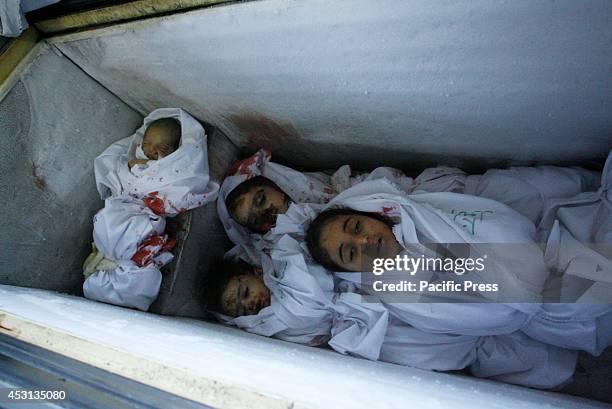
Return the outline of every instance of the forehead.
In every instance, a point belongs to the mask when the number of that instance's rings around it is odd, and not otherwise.
[[[334,217],[327,221],[321,229],[320,240],[320,245],[324,248],[328,249],[337,247],[343,240],[346,233],[343,231],[345,222],[350,218],[355,216],[347,215],[339,215]],[[332,253],[330,250],[330,254]]]
[[[170,138],[170,132],[168,129],[153,125],[147,128],[142,139],[152,143],[161,141],[165,139]]]

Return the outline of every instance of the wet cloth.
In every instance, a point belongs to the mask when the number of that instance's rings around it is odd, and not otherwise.
[[[154,111],[145,118],[142,126],[132,135],[113,144],[94,160],[94,167],[97,189],[102,199],[112,196],[118,196],[128,194],[144,200],[145,204],[159,215],[173,216],[215,200],[220,186],[210,180],[207,152],[207,138],[203,128],[197,121],[182,109],[174,108],[162,108]],[[129,169],[128,160],[146,158],[141,147],[144,134],[150,123],[161,118],[172,118],[181,123],[181,139],[178,149],[169,155],[157,160],[150,160],[146,165],[138,164]]]
[[[105,207],[94,216],[94,250],[83,266],[86,279],[83,285],[84,294],[86,298],[122,306],[137,308],[145,312],[158,295],[162,277],[160,269],[172,259],[173,255],[169,251],[175,243],[164,234],[165,224],[164,218],[154,213],[140,201],[130,197],[116,197],[105,200]]]
[[[489,198],[504,203],[528,218],[536,224],[540,221],[545,205],[549,200],[557,198],[569,198],[583,192],[597,191],[600,184],[600,174],[577,167],[540,166],[536,167],[514,167],[507,169],[491,169],[480,175],[469,175],[457,168],[441,166],[424,170],[415,180],[412,189],[412,193],[427,192],[450,192],[461,193]]]

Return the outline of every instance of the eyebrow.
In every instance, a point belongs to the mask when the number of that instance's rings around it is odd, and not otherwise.
[[[343,225],[343,231],[346,232],[346,228],[348,223],[351,219],[351,217],[348,217],[345,221]]]
[[[344,264],[345,262],[343,256],[343,247],[344,243],[341,243],[340,247],[339,245],[339,257]]]

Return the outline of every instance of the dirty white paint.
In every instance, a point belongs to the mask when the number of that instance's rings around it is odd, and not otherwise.
[[[181,106],[197,117],[219,126],[239,147],[268,146],[289,164],[324,167],[349,162],[367,166],[390,164],[412,170],[433,163],[460,164],[469,167],[505,163],[576,163],[604,157],[612,145],[612,82],[609,75],[612,64],[612,4],[608,0],[508,1],[471,1],[364,0],[312,1],[266,0],[211,8],[52,39],[61,51],[141,114],[161,106]]]
[[[356,408],[467,408],[481,407],[484,402],[495,408],[598,408],[606,405],[560,394],[538,391],[462,376],[430,372],[402,366],[345,357],[328,350],[297,345],[254,335],[208,322],[157,316],[45,291],[0,285],[0,331],[18,337],[30,337],[29,341],[47,348],[61,348],[54,333],[66,334],[63,342],[90,341],[98,348],[67,348],[64,353],[86,362],[99,362],[100,357],[128,354],[120,366],[113,366],[112,370],[144,382],[162,379],[168,384],[180,379],[173,392],[198,400],[198,392],[206,395],[205,403],[223,407],[270,407],[275,402],[274,407],[327,408],[351,407]],[[37,323],[48,329],[37,341],[32,335],[34,327],[25,322]],[[198,379],[208,381],[214,391],[197,391]],[[232,399],[232,394],[239,392],[242,402]],[[6,319],[7,315],[20,317],[23,321]],[[244,391],[257,392],[258,396]]]

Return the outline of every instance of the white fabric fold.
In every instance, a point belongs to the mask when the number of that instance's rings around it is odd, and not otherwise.
[[[412,193],[431,192],[448,192],[461,193],[493,199],[507,205],[537,224],[541,218],[547,201],[557,198],[569,198],[584,192],[596,191],[600,183],[600,174],[577,167],[540,166],[536,167],[514,167],[507,169],[491,169],[480,175],[469,175],[457,168],[441,166],[424,170],[415,180]]]

